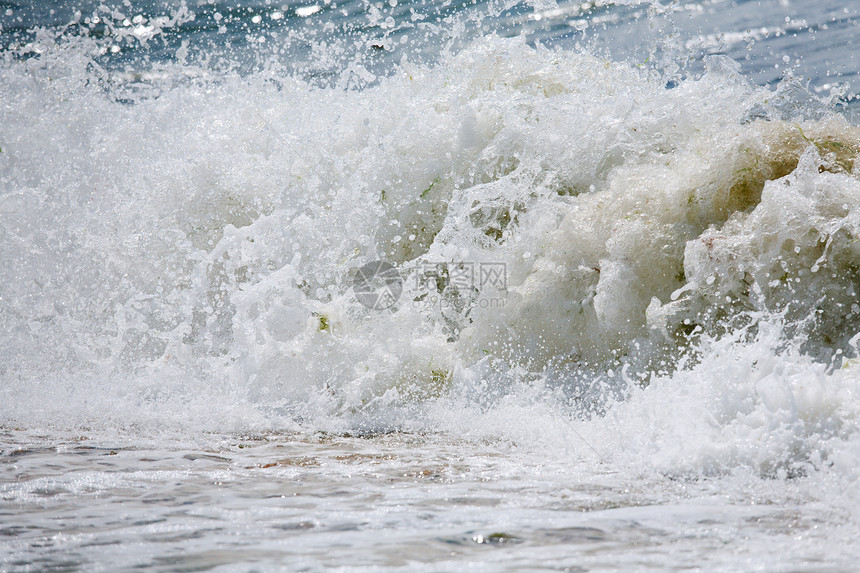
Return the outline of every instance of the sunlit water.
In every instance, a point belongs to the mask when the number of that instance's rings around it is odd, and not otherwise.
[[[712,570],[850,570],[858,557],[848,509],[836,509],[803,482],[763,481],[742,474],[714,480],[668,480],[661,476],[629,474],[618,467],[577,453],[578,444],[558,442],[564,456],[512,444],[403,433],[367,438],[325,435],[198,436],[194,445],[167,439],[133,447],[112,447],[86,439],[17,433],[3,439],[26,440],[29,449],[7,449],[4,463],[18,483],[3,485],[5,567],[43,570],[154,569],[179,570],[237,569],[244,570],[394,569],[413,570],[461,570],[468,567],[497,570],[683,569],[700,567]]]
[[[846,571],[860,559],[860,246],[859,9],[843,2],[412,3],[392,2],[0,3],[0,418],[0,569],[17,571],[170,570],[639,570]]]

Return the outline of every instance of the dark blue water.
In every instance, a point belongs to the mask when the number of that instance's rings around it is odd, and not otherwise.
[[[860,84],[860,57],[856,48],[860,35],[860,6],[838,1],[802,2],[794,0],[699,0],[691,2],[576,2],[544,3],[468,1],[372,2],[355,0],[306,2],[238,1],[173,2],[152,0],[131,2],[54,1],[0,2],[0,44],[6,57],[29,58],[38,53],[37,29],[44,30],[41,40],[84,38],[92,40],[96,63],[110,71],[142,71],[161,63],[179,61],[215,69],[245,72],[277,69],[320,84],[359,88],[392,71],[405,61],[431,63],[442,53],[455,52],[477,36],[494,34],[502,36],[525,35],[531,42],[564,49],[588,50],[616,61],[624,61],[663,73],[669,83],[701,72],[704,58],[721,53],[738,61],[749,80],[760,85],[775,85],[787,77],[836,106],[856,107]]]

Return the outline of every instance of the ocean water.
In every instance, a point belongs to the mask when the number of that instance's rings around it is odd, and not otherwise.
[[[834,0],[513,2],[35,1],[0,1],[0,540],[2,571],[463,571],[568,570],[849,571],[860,557],[860,78],[860,6]]]

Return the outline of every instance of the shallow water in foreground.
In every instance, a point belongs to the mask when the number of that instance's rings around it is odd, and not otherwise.
[[[848,514],[802,481],[762,480],[746,473],[700,480],[629,474],[582,452],[572,435],[565,456],[546,455],[513,444],[400,433],[368,437],[313,435],[201,436],[193,446],[170,439],[129,447],[126,439],[111,441],[69,437],[62,440],[22,431],[4,432],[0,497],[4,525],[0,533],[1,566],[7,570],[171,570],[397,570],[647,570],[848,571],[860,556]]]

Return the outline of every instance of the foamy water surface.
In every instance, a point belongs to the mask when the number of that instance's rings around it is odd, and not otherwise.
[[[859,9],[837,2],[763,2],[388,3],[0,3],[0,261],[5,274],[0,286],[0,569],[7,570],[641,570],[850,570],[860,555],[860,427],[860,128],[857,121]]]

